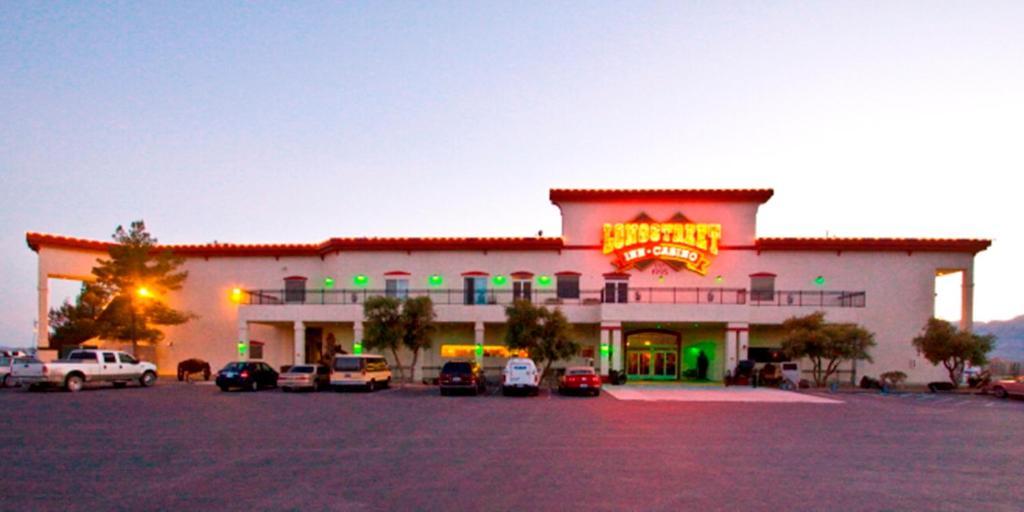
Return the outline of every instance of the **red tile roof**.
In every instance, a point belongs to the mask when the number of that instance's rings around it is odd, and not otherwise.
[[[170,244],[157,246],[183,256],[293,256],[322,255],[338,251],[420,251],[487,250],[522,251],[537,250],[562,250],[563,244],[562,239],[554,237],[536,238],[492,237],[454,237],[434,238],[405,237],[401,238],[332,238],[318,244],[236,244],[222,243],[200,244]],[[28,232],[25,241],[34,252],[42,245],[90,250],[105,252],[115,243],[55,235]]]
[[[646,201],[662,199],[668,200],[708,201],[725,202],[752,202],[763,203],[769,200],[774,194],[773,189],[550,189],[549,198],[552,203],[567,202],[641,201]]]
[[[830,238],[758,238],[755,243],[755,250],[762,251],[867,251],[873,252],[896,251],[919,252],[965,252],[975,254],[988,248],[991,244],[991,240],[979,239],[914,238]]]
[[[173,244],[157,246],[183,256],[319,256],[338,251],[440,251],[463,250],[502,250],[509,251],[560,250],[564,248],[563,239],[554,237],[534,238],[487,238],[483,237],[453,238],[332,238],[318,244],[232,244],[222,243],[200,244]],[[979,239],[889,238],[759,238],[752,248],[759,251],[855,251],[960,252],[977,253],[991,246],[991,240]],[[114,244],[110,242],[30,232],[26,234],[27,246],[37,252],[40,246],[62,247],[105,252]]]

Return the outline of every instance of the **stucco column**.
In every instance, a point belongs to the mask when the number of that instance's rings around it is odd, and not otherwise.
[[[305,324],[301,321],[294,321],[294,359],[293,364],[305,364]]]
[[[600,341],[599,346],[600,360],[599,367],[600,375],[605,376],[609,375],[610,352],[611,346],[611,333],[612,331],[601,326],[600,333]]]
[[[485,324],[479,321],[474,323],[474,338],[475,348],[474,352],[476,361],[481,367],[483,363],[483,350],[485,330]]]
[[[38,275],[38,308],[37,331],[36,335],[37,341],[37,348],[41,349],[45,349],[49,348],[49,326],[48,317],[49,311],[48,298],[48,277],[45,271],[40,267]]]
[[[245,320],[239,320],[238,325],[238,343],[245,347],[245,355],[239,354],[241,360],[249,360],[250,358],[249,333],[248,324]],[[236,353],[237,351],[237,345],[236,347]]]
[[[741,360],[745,360],[749,358],[748,352],[749,344],[749,327],[744,327],[738,331],[738,358]]]
[[[622,370],[624,354],[623,349],[623,340],[621,324],[617,324],[616,328],[610,331],[612,340],[611,357],[611,363],[612,369],[621,372]]]
[[[353,353],[356,353],[355,347],[357,343],[361,346],[363,338],[363,323],[360,321],[355,321],[353,325]]]
[[[960,329],[970,332],[973,328],[973,293],[974,289],[973,270],[973,263],[962,271],[961,298],[961,310]]]
[[[735,374],[735,369],[738,361],[737,357],[738,331],[736,331],[727,327],[724,338],[725,348],[725,363],[724,370],[731,375]]]

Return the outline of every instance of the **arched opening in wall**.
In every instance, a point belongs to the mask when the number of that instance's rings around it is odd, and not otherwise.
[[[47,302],[49,309],[49,316],[47,324],[49,331],[49,349],[57,351],[60,356],[92,338],[81,329],[76,327],[77,317],[88,313],[104,306],[87,297],[83,300],[82,295],[84,280],[69,278],[59,278],[49,277],[47,281]],[[37,330],[41,324],[37,319],[33,331]],[[34,338],[29,345],[35,345]],[[66,303],[71,308],[63,308]]]
[[[964,273],[962,269],[936,269],[934,289],[935,293],[933,316],[950,322],[958,323],[962,320],[963,304],[963,287]]]

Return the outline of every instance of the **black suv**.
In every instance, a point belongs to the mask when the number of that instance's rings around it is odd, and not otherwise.
[[[449,395],[452,391],[461,390],[470,390],[473,396],[486,391],[486,380],[482,367],[474,361],[450,361],[444,364],[440,374],[439,381],[441,394],[445,396]]]
[[[265,363],[241,361],[228,363],[217,375],[216,384],[222,391],[227,391],[232,387],[239,387],[246,390],[256,391],[263,387],[277,387],[278,372]]]

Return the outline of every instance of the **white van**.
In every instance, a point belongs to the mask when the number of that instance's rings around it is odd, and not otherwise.
[[[535,396],[539,393],[539,389],[541,376],[533,360],[528,358],[513,358],[508,361],[503,372],[503,384],[502,389],[503,395],[509,395],[513,391],[520,391],[527,392],[531,395]]]
[[[330,385],[334,388],[353,386],[362,387],[370,391],[380,388],[386,388],[390,386],[392,374],[387,362],[383,356],[366,354],[366,355],[336,355],[331,368]]]

